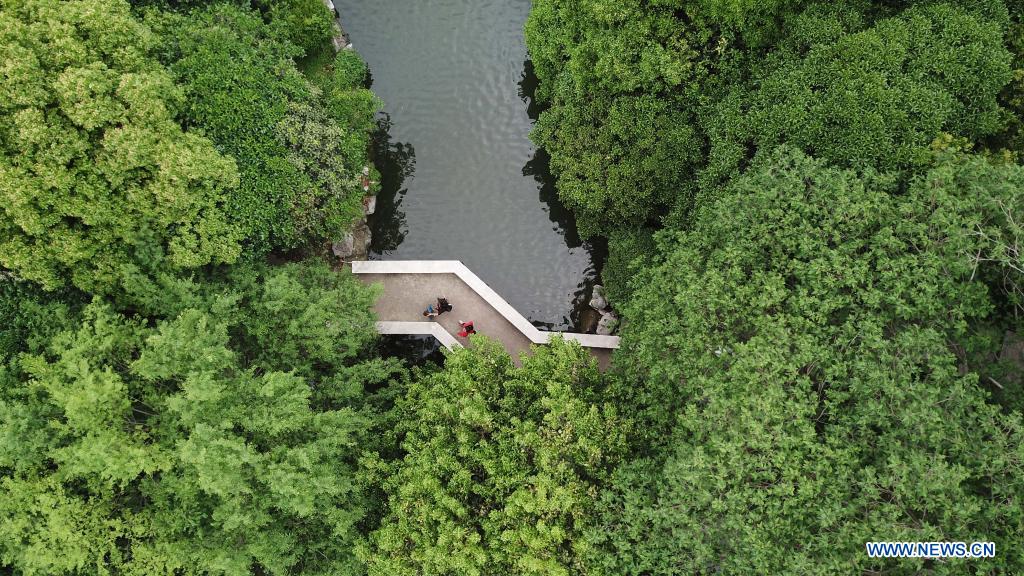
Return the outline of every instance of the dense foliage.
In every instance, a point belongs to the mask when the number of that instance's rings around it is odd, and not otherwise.
[[[1009,54],[1002,44],[1003,27],[967,9],[946,4],[928,4],[914,7],[859,31],[845,31],[836,14],[809,14],[797,19],[789,29],[791,37],[752,71],[753,78],[747,85],[730,91],[712,110],[706,121],[710,143],[707,176],[733,173],[754,151],[786,143],[841,166],[893,169],[919,165],[927,160],[929,143],[942,131],[976,139],[994,133],[999,127],[999,110],[995,97],[1010,78]],[[835,38],[822,39],[821,30],[836,29]]]
[[[289,265],[256,276],[253,282],[217,289],[210,295],[195,294],[194,305],[151,327],[97,302],[87,306],[73,328],[18,356],[3,373],[5,383],[0,401],[4,498],[0,504],[0,559],[31,574],[90,572],[136,574],[190,573],[248,574],[254,564],[276,574],[298,569],[307,574],[358,573],[352,547],[367,506],[365,489],[356,477],[357,463],[373,430],[374,414],[363,389],[391,376],[393,370],[381,365],[356,363],[374,339],[373,318],[365,304],[374,295],[356,280],[315,265]],[[292,339],[297,326],[325,326]],[[285,338],[282,346],[268,343],[268,334]]]
[[[612,407],[600,401],[599,376],[592,358],[579,346],[557,342],[538,351],[517,368],[499,344],[477,339],[474,351],[458,351],[447,358],[445,370],[413,383],[399,405],[401,446],[406,456],[392,464],[383,486],[388,496],[388,511],[364,555],[371,575],[416,574],[486,575],[495,574],[569,575],[583,572],[577,536],[586,523],[598,481],[606,477],[610,464],[623,453],[625,428]]]
[[[151,12],[147,19],[162,36],[162,59],[185,88],[187,124],[206,135],[238,162],[242,185],[230,195],[228,208],[242,226],[251,246],[258,252],[297,247],[313,239],[339,237],[361,213],[360,173],[367,162],[368,134],[376,108],[372,97],[368,102],[356,85],[334,81],[326,94],[298,71],[292,59],[304,52],[280,36],[278,27],[266,23],[258,13],[225,2],[185,13]]]
[[[533,136],[550,152],[560,196],[578,214],[582,233],[609,237],[610,255],[604,274],[609,296],[624,316],[623,344],[606,397],[630,423],[631,458],[619,465],[577,542],[587,574],[1012,574],[1024,569],[1013,549],[1023,530],[1021,395],[1024,370],[1017,350],[1022,324],[1021,208],[1024,170],[1019,166],[1021,27],[1019,6],[999,2],[617,2],[601,0],[536,0],[526,31],[547,108]],[[989,561],[870,560],[862,546],[871,541],[993,540],[1001,553]]]
[[[264,12],[268,21],[284,39],[308,52],[316,51],[329,41],[333,33],[330,11],[322,0],[255,0],[253,5]]]
[[[578,214],[583,235],[607,235],[619,227],[631,227],[691,208],[698,180],[716,183],[746,165],[760,149],[787,143],[844,166],[887,168],[912,166],[926,160],[928,144],[942,131],[978,139],[1001,129],[997,97],[1011,77],[1009,52],[1002,43],[1008,20],[1001,2],[983,2],[960,6],[951,3],[919,2],[900,12],[860,1],[747,3],[701,2],[620,2],[612,0],[537,0],[527,27],[527,39],[541,83],[540,97],[552,104],[539,120],[534,139],[550,151],[561,198]]]
[[[124,1],[3,0],[0,4],[0,92],[0,324],[0,571],[22,574],[359,574],[365,572],[355,547],[379,514],[380,502],[359,461],[390,447],[380,439],[388,408],[402,388],[405,369],[377,357],[372,305],[377,292],[317,260],[314,247],[347,231],[362,213],[363,174],[377,101],[364,87],[365,67],[354,53],[328,59],[307,79],[294,61],[305,52],[329,49],[330,14],[321,1],[139,3],[135,11]],[[268,250],[312,246],[305,262],[271,266],[261,262]]]
[[[517,360],[482,334],[439,366],[408,367],[379,355],[372,308],[378,292],[321,260],[323,248],[361,217],[365,182],[379,180],[367,157],[380,103],[368,89],[368,67],[354,51],[334,52],[330,11],[317,0],[0,0],[0,572],[21,575],[481,575],[1014,574],[1024,572],[1024,324],[1024,170],[1019,163],[1024,109],[1024,8],[1002,0],[873,2],[869,0],[535,0],[525,31],[545,106],[533,136],[549,151],[559,193],[586,235],[607,237],[611,251],[602,278],[622,320],[621,346],[604,374],[581,346],[558,339]],[[994,541],[995,558],[886,560],[867,557],[867,541]]]
[[[598,235],[610,221],[629,227],[644,223],[661,206],[671,205],[674,194],[691,189],[691,172],[700,162],[702,144],[686,88],[695,81],[695,51],[688,45],[682,24],[675,18],[673,6],[648,7],[639,2],[600,1],[596,2],[541,0],[535,3],[525,32],[536,72],[541,81],[537,96],[554,104],[542,114],[535,129],[535,140],[551,153],[551,170],[556,176],[560,198],[575,212],[582,236]]]
[[[660,235],[663,259],[644,272],[625,314],[631,319],[622,358],[630,382],[645,381],[645,387],[623,386],[621,405],[634,407],[651,458],[624,467],[605,503],[606,522],[621,526],[594,536],[611,546],[599,564],[614,574],[673,574],[681,563],[687,573],[838,573],[853,565],[859,573],[883,567],[868,559],[861,546],[866,541],[994,540],[1004,550],[1020,539],[1023,452],[1020,417],[1001,418],[998,408],[988,405],[977,373],[960,373],[949,340],[972,346],[970,320],[985,317],[993,308],[985,285],[965,255],[989,250],[971,228],[979,199],[988,194],[1019,203],[1022,168],[993,166],[980,159],[949,158],[897,196],[891,174],[845,172],[786,148],[761,160],[697,215],[691,231]],[[1018,566],[1011,553],[989,563],[971,563],[980,571]],[[684,543],[673,536],[681,530],[694,535]],[[936,573],[962,573],[962,564]]]
[[[232,262],[240,255],[240,232],[227,206],[239,179],[233,160],[219,153],[208,139],[184,131],[174,117],[183,104],[182,91],[152,55],[157,40],[150,30],[133,18],[126,5],[97,0],[73,2],[36,0],[5,3],[0,11],[0,47],[6,70],[0,80],[0,189],[4,207],[0,223],[0,264],[51,290],[69,283],[90,292],[107,293],[119,288],[124,265],[142,259],[154,250],[166,253],[168,266],[191,269],[208,263]]]

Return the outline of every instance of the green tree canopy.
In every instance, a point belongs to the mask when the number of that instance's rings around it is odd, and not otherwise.
[[[266,12],[267,18],[271,25],[279,30],[279,34],[289,42],[301,48],[308,54],[320,48],[331,40],[334,16],[322,0],[254,0],[253,4]]]
[[[0,233],[0,264],[52,290],[69,282],[93,294],[115,291],[121,282],[122,267],[155,251],[166,254],[166,264],[175,269],[188,269],[211,263],[232,262],[238,256],[240,235],[227,210],[230,193],[239,184],[234,162],[218,153],[208,139],[183,131],[174,118],[182,104],[182,92],[151,54],[156,40],[148,28],[134,20],[125,1],[74,0],[5,0],[0,11],[0,57],[7,67],[0,80]]]
[[[338,237],[351,227],[353,219],[360,215],[362,191],[359,174],[366,163],[368,136],[376,109],[376,99],[363,97],[349,107],[334,104],[350,94],[332,91],[326,96],[298,71],[294,61],[303,51],[282,37],[275,25],[266,23],[258,12],[223,1],[185,13],[148,11],[146,20],[159,32],[163,59],[183,88],[186,97],[182,115],[185,122],[206,134],[219,148],[235,158],[241,173],[241,187],[230,196],[228,210],[243,227],[251,248],[258,254]]]
[[[960,4],[937,1],[878,3],[856,0],[829,2],[806,0],[759,2],[715,0],[646,3],[603,0],[544,0],[535,3],[526,27],[526,38],[539,80],[538,98],[551,106],[542,113],[532,138],[550,152],[560,198],[576,213],[583,236],[610,235],[616,230],[654,224],[659,217],[672,226],[686,225],[701,181],[706,188],[726,181],[744,168],[759,151],[787,143],[842,167],[917,170],[929,162],[928,145],[944,131],[977,141],[1000,132],[1006,119],[997,97],[1011,78],[1011,55],[1003,44],[1008,22],[1006,6],[999,0]]]
[[[398,408],[404,458],[394,463],[384,483],[389,509],[363,555],[371,575],[418,574],[484,575],[497,574],[569,575],[582,573],[575,537],[587,520],[591,500],[596,496],[596,483],[607,474],[608,465],[621,455],[624,430],[613,408],[592,398],[600,379],[592,358],[577,345],[556,341],[550,346],[540,347],[517,368],[498,343],[475,338],[474,347],[449,354],[444,370],[414,382]]]
[[[683,573],[758,574],[841,574],[872,572],[951,574],[1015,573],[1021,569],[1020,557],[1010,552],[1021,537],[1024,449],[1019,414],[1005,416],[985,402],[975,373],[962,376],[941,332],[911,327],[892,334],[864,331],[861,340],[835,343],[836,351],[773,316],[758,328],[757,334],[730,347],[729,359],[703,373],[687,371],[687,388],[697,391],[680,411],[663,461],[642,460],[621,468],[599,507],[603,510],[589,535],[599,553],[592,558],[593,573],[663,575]],[[946,562],[871,560],[864,551],[865,541],[995,541],[996,559]]]
[[[371,392],[399,374],[394,365],[362,361],[374,336],[367,303],[373,292],[348,275],[321,287],[328,269],[294,265],[273,270],[244,290],[213,289],[195,297],[206,306],[182,308],[172,319],[150,323],[116,313],[102,303],[89,306],[76,329],[58,334],[43,350],[31,349],[0,371],[0,481],[5,497],[0,500],[0,563],[25,574],[119,573],[144,575],[163,574],[362,574],[353,550],[371,501],[358,472],[358,460],[376,445],[374,423],[378,421]],[[308,324],[322,329],[300,335],[294,331]]]
[[[331,375],[362,359],[377,338],[373,305],[379,295],[377,290],[364,285],[349,272],[335,270],[323,264],[308,263],[251,271],[243,269],[230,278],[227,287],[242,296],[238,302],[242,327],[240,347],[248,352],[253,362],[267,370],[294,371],[311,379],[318,374]]]
[[[753,85],[735,90],[706,116],[712,151],[707,172],[717,178],[749,161],[751,150],[770,149],[782,143],[796,146],[812,155],[842,166],[888,169],[919,167],[930,160],[929,144],[943,131],[977,140],[1001,129],[1001,112],[996,98],[1010,79],[1010,55],[1001,41],[1004,31],[1000,21],[991,20],[969,8],[939,3],[917,5],[893,17],[883,19],[867,30],[847,34],[810,46],[804,54],[782,50],[764,59]],[[824,21],[816,19],[802,25],[821,29]],[[798,28],[796,37],[807,36]]]
[[[699,0],[695,2],[681,2],[682,7],[687,13],[700,27],[737,37],[735,41],[741,41],[753,47],[768,45],[778,39],[780,30],[786,31],[783,25],[786,17],[799,12],[801,7],[810,3],[808,0]]]
[[[594,556],[593,564],[610,574],[747,573],[850,573],[897,566],[867,558],[864,541],[992,540],[1005,549],[1021,538],[1024,486],[1018,471],[1024,460],[1019,415],[1005,416],[987,402],[976,372],[965,371],[955,352],[968,344],[972,320],[984,319],[993,311],[992,292],[975,272],[973,256],[987,241],[972,232],[987,198],[1016,197],[1021,168],[950,155],[900,195],[898,179],[868,170],[862,174],[830,167],[790,148],[765,156],[699,212],[691,231],[662,234],[659,262],[636,279],[619,364],[626,377],[617,391],[620,406],[632,406],[646,457],[618,470],[616,489],[606,493],[600,530],[590,534],[604,553]],[[1008,553],[990,561],[930,566],[937,574],[1011,572],[1022,569],[1018,556]],[[923,562],[908,562],[904,569],[923,569]]]
[[[577,215],[580,232],[584,237],[596,235],[611,227],[641,224],[656,215],[658,208],[673,204],[675,197],[693,189],[686,173],[697,166],[703,144],[695,128],[692,101],[687,102],[688,88],[695,80],[698,54],[688,28],[675,17],[673,3],[649,6],[637,1],[623,2],[616,0],[577,1],[545,0],[534,3],[526,29],[526,38],[540,83],[537,96],[552,106],[541,114],[532,138],[551,154],[551,172],[557,177],[559,196]]]

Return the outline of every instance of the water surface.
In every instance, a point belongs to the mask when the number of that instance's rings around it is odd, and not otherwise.
[[[600,253],[578,239],[571,215],[557,201],[544,153],[536,149],[528,139],[537,111],[531,96],[536,83],[529,64],[522,31],[531,0],[334,0],[346,32],[371,69],[373,90],[386,103],[375,156],[383,175],[377,213],[369,222],[374,232],[373,259],[456,259],[465,263],[530,320],[553,329],[573,329],[578,319],[576,312],[596,278]]]

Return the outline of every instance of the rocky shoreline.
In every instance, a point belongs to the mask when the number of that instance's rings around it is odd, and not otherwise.
[[[602,285],[594,285],[591,298],[588,303],[590,310],[584,310],[580,319],[580,330],[585,333],[592,333],[605,336],[614,334],[618,330],[620,323],[620,319],[617,313],[612,309]]]
[[[376,197],[372,192],[371,169],[369,165],[363,167],[361,177],[361,185],[365,194],[363,198],[363,216],[354,223],[352,230],[340,239],[332,241],[330,248],[332,253],[344,263],[356,260],[367,260],[372,238],[372,233],[368,224],[368,217],[374,213],[376,208]],[[340,15],[331,0],[324,0],[324,3],[334,16],[333,21],[334,33],[332,37],[332,45],[336,53],[345,50],[352,50],[353,46],[349,37],[345,32],[341,24]]]
[[[340,20],[340,15],[334,5],[332,0],[324,0],[324,3],[334,16],[333,24],[335,32],[332,38],[332,43],[336,52],[340,52],[341,50],[352,49],[352,44],[348,36],[341,25]]]

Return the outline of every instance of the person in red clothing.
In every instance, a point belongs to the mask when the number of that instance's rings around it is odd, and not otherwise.
[[[476,333],[473,322],[472,320],[465,322],[459,320],[459,324],[464,329],[458,333],[458,336],[463,337],[467,337],[472,334]]]

